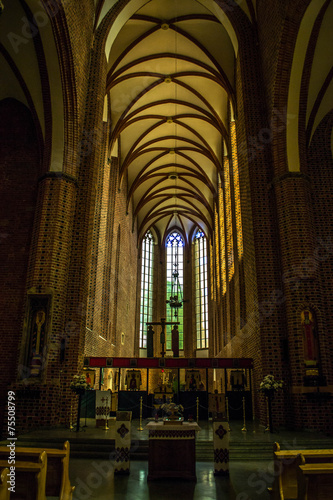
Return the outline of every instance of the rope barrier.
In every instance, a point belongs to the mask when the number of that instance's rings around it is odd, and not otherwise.
[[[135,405],[135,406],[123,408],[118,408],[118,411],[129,411],[135,409],[133,408],[138,408],[139,406],[140,405]]]
[[[235,411],[239,411],[243,406],[243,404],[237,408],[232,407],[229,403],[229,408]]]
[[[140,404],[136,404],[136,405],[122,409],[124,408],[121,408],[120,411],[133,410],[131,409],[137,408],[141,405]],[[184,409],[185,410],[189,410],[197,407],[197,403],[194,404],[190,406],[186,406],[186,407],[182,405]],[[155,406],[150,406],[143,403],[142,402],[142,406],[149,409],[155,409]],[[209,407],[202,405],[199,402],[199,407],[207,411],[209,410]],[[229,405],[229,408],[236,411],[242,408],[242,406],[241,406],[238,408],[234,408]],[[127,401],[130,401],[128,398]],[[155,404],[158,405],[159,403]],[[182,403],[177,403],[180,404]]]

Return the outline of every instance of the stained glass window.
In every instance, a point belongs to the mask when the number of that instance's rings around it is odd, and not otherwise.
[[[147,348],[147,327],[146,323],[152,321],[153,295],[153,245],[154,245],[152,233],[149,230],[145,235],[142,242],[142,251],[141,280],[141,290],[140,313],[140,331],[139,348]]]
[[[194,244],[195,279],[195,313],[196,335],[196,343],[197,349],[203,349],[208,348],[208,294],[207,249],[207,241],[203,232],[199,230],[195,235]]]
[[[167,282],[166,287],[166,293],[167,301],[170,301],[170,297],[177,295],[178,300],[182,302],[183,296],[183,258],[184,242],[183,238],[179,232],[173,231],[175,232],[170,233],[166,241],[166,278]],[[176,308],[170,307],[170,303],[167,303],[166,312],[167,322],[175,321],[181,323],[178,325],[179,337],[179,349],[183,349],[183,306]],[[171,349],[171,335],[172,325],[167,325],[166,330],[166,350]]]

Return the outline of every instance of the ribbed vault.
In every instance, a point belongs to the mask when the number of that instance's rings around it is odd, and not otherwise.
[[[134,213],[138,220],[139,237],[151,227],[155,227],[163,238],[169,229],[178,227],[187,237],[195,226],[200,226],[207,236],[213,231],[213,201],[216,196],[218,174],[222,172],[223,154],[227,154],[228,136],[228,121],[234,105],[234,48],[226,30],[216,17],[199,3],[189,0],[171,3],[167,0],[152,0],[135,13],[122,28],[113,44],[108,60],[107,91],[111,105],[111,133],[110,146],[111,155],[119,157],[120,173],[119,189],[123,187],[124,178],[128,183],[127,205],[133,204]]]

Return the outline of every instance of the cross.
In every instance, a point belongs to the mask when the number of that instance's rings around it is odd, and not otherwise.
[[[165,318],[161,318],[161,322],[150,322],[145,324],[149,326],[152,325],[160,325],[162,328],[160,336],[160,342],[162,346],[161,356],[164,357],[166,353],[164,350],[165,340],[165,326],[168,325],[177,325],[181,323],[179,322],[166,322],[166,320]]]

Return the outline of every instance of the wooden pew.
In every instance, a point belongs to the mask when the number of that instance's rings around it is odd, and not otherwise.
[[[1,470],[0,471],[0,500],[10,500],[10,492],[8,489],[7,478],[8,480],[9,471],[8,467]]]
[[[272,488],[268,489],[271,494],[272,499],[277,500],[297,500],[298,496],[298,488],[297,484],[298,474],[298,468],[300,464],[300,460],[299,456],[303,454],[306,463],[333,463],[333,449],[309,450],[281,450],[279,443],[274,443],[273,449],[274,469],[275,476]]]
[[[297,500],[327,500],[332,498],[333,488],[333,463],[311,463],[313,464],[306,463],[304,456],[300,454],[300,464],[298,468],[298,495]]]
[[[46,448],[46,449],[26,447],[21,447],[17,446],[15,449],[15,455],[16,461],[36,461],[42,451],[46,451],[47,457],[46,496],[57,496],[61,500],[71,500],[72,498],[75,487],[72,487],[70,482],[69,475],[70,444],[67,440],[63,445],[63,449]],[[8,458],[8,449],[4,446],[0,446],[0,459]]]
[[[47,458],[46,452],[44,450],[35,462],[21,461],[20,460],[15,462],[15,492],[10,491],[10,500],[46,500],[45,488],[46,484]],[[0,469],[8,468],[8,459],[6,460],[0,460]]]

